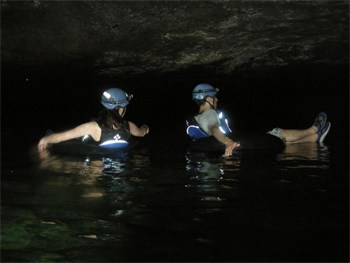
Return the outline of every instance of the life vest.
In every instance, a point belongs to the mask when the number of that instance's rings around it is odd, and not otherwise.
[[[192,139],[197,140],[208,137],[210,137],[199,125],[195,119],[196,118],[192,117],[185,121],[187,126],[186,132]],[[228,121],[223,112],[218,110],[215,110],[218,116],[219,120],[219,128],[221,132],[225,134],[230,133],[232,132],[228,124]]]
[[[119,149],[127,147],[129,144],[129,140],[131,136],[130,134],[129,125],[127,124],[126,123],[125,127],[117,130],[111,129],[105,131],[101,129],[101,137],[99,142],[97,142],[98,146],[105,149]],[[90,135],[85,135],[82,139],[83,142],[91,142],[93,141]]]

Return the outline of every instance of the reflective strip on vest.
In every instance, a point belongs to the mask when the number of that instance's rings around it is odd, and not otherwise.
[[[195,140],[204,138],[209,136],[206,132],[197,125],[189,125],[188,121],[187,123],[186,121],[187,127],[186,132],[191,138],[195,139]],[[230,133],[232,132],[228,124],[228,120],[225,117],[223,113],[223,112],[216,110],[220,123],[219,130],[224,134]]]
[[[223,112],[217,110],[216,112],[218,113],[219,121],[220,119],[220,124],[219,128],[221,132],[225,134],[227,133],[231,133],[232,131],[229,126],[228,124],[228,120],[225,117],[223,113]]]
[[[105,148],[108,149],[116,149],[123,148],[128,146],[128,142],[124,140],[109,140],[104,142],[100,144],[99,143],[99,147]]]

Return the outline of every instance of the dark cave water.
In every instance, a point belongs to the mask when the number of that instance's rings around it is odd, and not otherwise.
[[[151,132],[131,154],[117,158],[95,158],[59,156],[52,155],[39,157],[34,146],[47,129],[62,130],[86,121],[99,110],[96,82],[72,77],[51,79],[50,74],[41,76],[23,71],[2,75],[1,208],[1,261],[29,261],[33,262],[62,261],[89,262],[144,261],[349,261],[349,151],[348,80],[344,71],[317,68],[308,73],[288,71],[257,80],[204,79],[218,85],[221,93],[220,104],[234,114],[233,123],[234,129],[260,132],[278,126],[289,128],[305,128],[311,125],[318,111],[326,110],[332,123],[332,128],[323,145],[311,144],[290,145],[283,152],[265,151],[239,151],[230,159],[222,159],[219,153],[196,153],[188,151],[184,131],[184,118],[196,110],[190,98],[191,91],[199,78],[190,81],[186,78],[134,80],[127,86],[135,96],[128,107],[127,118],[140,125],[144,122],[151,126]]]

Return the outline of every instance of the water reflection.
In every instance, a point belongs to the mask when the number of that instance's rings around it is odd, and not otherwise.
[[[216,157],[212,158],[208,153],[188,152],[185,157],[186,159],[186,170],[190,175],[190,183],[185,185],[186,188],[198,190],[200,201],[222,201],[226,200],[225,193],[230,190],[236,188],[238,180],[235,178],[240,166],[240,161],[239,157],[234,157],[230,159],[225,159]]]
[[[117,206],[116,211],[112,211],[113,216],[121,214],[123,207],[132,204],[132,194],[135,190],[134,183],[140,183],[142,176],[138,176],[149,163],[149,156],[138,154],[133,154],[129,156],[123,156],[123,158],[105,158],[93,159],[89,157],[70,157],[47,154],[44,156],[40,155],[40,160],[38,166],[39,170],[50,176],[46,177],[46,184],[52,184],[62,186],[67,186],[71,185],[76,186],[80,185],[85,186],[79,188],[80,194],[80,198],[107,198],[112,206]],[[51,174],[54,173],[59,176]]]
[[[303,143],[301,144],[295,144],[287,145],[283,153],[277,155],[277,159],[279,163],[279,167],[282,169],[302,169],[306,168],[329,169],[329,151],[328,146],[323,144],[309,143]]]
[[[7,175],[7,181],[2,182],[3,222],[2,238],[7,258],[18,262],[65,261],[91,262],[96,261],[112,262],[121,261],[180,261],[213,259],[219,261],[235,260],[238,254],[245,259],[259,247],[258,255],[263,255],[271,247],[282,245],[283,253],[292,249],[296,251],[301,248],[294,240],[306,243],[319,241],[318,233],[327,232],[332,237],[340,236],[346,229],[344,222],[332,215],[346,213],[347,203],[338,203],[339,191],[329,191],[338,188],[331,179],[331,171],[324,167],[329,165],[329,150],[325,145],[290,145],[281,153],[261,151],[250,151],[238,153],[231,159],[224,159],[217,155],[202,153],[181,153],[181,160],[168,158],[167,162],[159,163],[156,157],[150,166],[149,155],[137,152],[124,159],[110,158],[75,158],[49,155],[38,162],[39,171],[27,169],[19,170]],[[296,239],[290,239],[295,233],[299,235]],[[247,255],[238,253],[247,250]],[[302,239],[305,232],[308,239]],[[213,258],[215,254],[223,257]]]
[[[141,151],[118,158],[98,158],[63,156],[53,155],[49,153],[40,156],[37,165],[40,183],[36,187],[32,196],[41,200],[45,197],[48,201],[43,204],[35,208],[36,214],[41,221],[56,224],[64,222],[71,227],[70,231],[75,232],[75,238],[80,240],[81,247],[83,251],[85,242],[120,242],[127,239],[131,231],[126,223],[139,210],[138,205],[135,199],[138,194],[138,188],[148,182],[148,169],[150,161],[146,151]],[[74,223],[79,220],[79,224]]]
[[[44,152],[39,154],[39,162],[38,169],[43,170],[54,172],[76,175],[83,175],[88,177],[92,180],[91,183],[95,181],[96,178],[103,176],[113,176],[122,174],[126,172],[129,165],[133,171],[141,170],[149,164],[149,159],[147,155],[134,154],[129,156],[127,155],[120,156],[117,158],[100,158],[80,157],[73,157],[61,156],[53,155],[47,152]],[[83,182],[88,183],[88,180]]]
[[[329,191],[331,178],[330,175],[330,154],[328,146],[323,144],[309,143],[305,143],[301,144],[293,144],[286,147],[283,153],[277,155],[277,161],[275,169],[278,175],[276,183],[280,189],[296,189],[305,191],[306,193],[315,192],[320,192],[324,193]]]
[[[90,180],[83,180],[81,183],[90,184],[94,183],[96,178],[102,175],[104,169],[104,165],[103,160],[94,160],[92,161],[88,158],[78,159],[74,159],[56,156],[48,155],[45,159],[41,159],[41,161],[39,164],[39,169],[41,170],[54,172],[59,173],[71,174],[76,175],[82,175],[86,176]]]
[[[326,145],[313,143],[297,144],[287,145],[283,152],[279,153],[274,151],[258,151],[250,150],[237,153],[230,159],[225,159],[205,153],[190,152],[186,154],[186,170],[189,175],[189,183],[185,185],[186,188],[195,190],[198,194],[199,201],[221,201],[234,199],[239,192],[233,190],[240,190],[245,187],[251,187],[254,185],[259,188],[266,187],[277,187],[278,190],[283,185],[289,184],[289,187],[307,187],[319,191],[326,191],[326,185],[329,175],[329,150]]]

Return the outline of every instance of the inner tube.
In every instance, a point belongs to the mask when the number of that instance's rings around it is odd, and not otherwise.
[[[240,134],[237,133],[228,135],[231,139],[235,141],[240,143],[240,147],[237,148],[233,151],[256,151],[267,150],[282,151],[285,147],[284,142],[279,138],[270,134],[250,133],[245,132]],[[224,151],[225,149],[225,145],[216,140],[213,136],[212,136],[198,140],[193,140],[188,142],[188,146],[190,150],[197,151],[209,152]]]
[[[75,139],[70,140],[50,145],[49,148],[49,152],[53,154],[63,155],[86,156],[93,157],[91,156],[103,157],[107,157],[114,156],[120,154],[124,154],[128,152],[138,144],[138,141],[134,140],[130,140],[130,142],[120,145],[112,147],[112,144],[108,144],[103,147],[99,146],[96,144]]]

